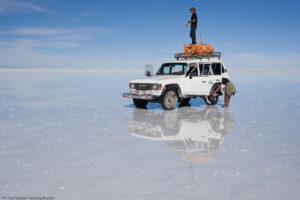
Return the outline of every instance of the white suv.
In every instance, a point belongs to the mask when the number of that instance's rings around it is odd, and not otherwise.
[[[176,60],[164,63],[157,72],[155,76],[151,76],[151,69],[146,69],[146,78],[131,80],[129,84],[130,93],[124,93],[123,97],[128,98],[132,98],[136,107],[145,107],[150,102],[159,102],[165,110],[171,110],[175,108],[178,102],[189,102],[191,98],[201,97],[202,98],[208,97],[208,98],[212,104],[216,104],[218,100],[218,97],[212,95],[216,88],[221,84],[222,78],[229,78],[227,70],[225,66],[220,59],[221,55],[220,53],[216,53],[212,56],[201,56],[187,57],[183,54],[175,54]]]

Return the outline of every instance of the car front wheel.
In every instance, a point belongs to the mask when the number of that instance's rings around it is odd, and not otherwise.
[[[170,91],[167,91],[165,95],[162,98],[161,103],[162,107],[166,110],[173,110],[176,106],[178,101],[178,97],[176,92],[172,90],[168,90]]]

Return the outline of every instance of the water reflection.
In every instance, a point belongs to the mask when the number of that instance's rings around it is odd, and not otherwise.
[[[208,106],[201,110],[199,108],[191,107],[188,105],[181,105],[177,111],[166,111],[158,113],[154,111],[145,109],[135,109],[133,113],[133,120],[125,120],[129,125],[131,135],[137,137],[144,139],[163,142],[164,145],[182,156],[183,159],[193,163],[203,163],[212,161],[215,152],[219,151],[225,135],[229,133],[234,127],[235,123],[230,114],[228,108],[221,112],[217,106]]]

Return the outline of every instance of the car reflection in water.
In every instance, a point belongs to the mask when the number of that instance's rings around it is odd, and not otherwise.
[[[193,163],[203,163],[212,161],[215,152],[219,151],[225,135],[229,133],[233,128],[235,124],[234,120],[231,117],[228,109],[225,109],[224,112],[220,112],[217,106],[206,106],[202,111],[197,108],[193,108],[186,104],[179,107],[177,111],[165,111],[161,113],[156,113],[153,111],[145,109],[135,109],[133,115],[133,120],[125,120],[125,122],[129,124],[131,135],[139,138],[163,142],[167,147],[180,154],[181,154],[183,159]]]

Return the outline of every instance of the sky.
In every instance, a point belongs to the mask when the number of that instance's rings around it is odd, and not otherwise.
[[[164,61],[173,59],[173,53],[183,52],[183,45],[191,43],[189,31],[185,24],[190,18],[189,8],[196,7],[198,16],[197,41],[201,33],[205,43],[214,45],[216,51],[222,52],[222,58],[227,66],[238,67],[281,67],[296,68],[300,67],[300,11],[300,1],[292,0],[217,0],[213,1],[195,0],[105,0],[87,0],[83,1],[75,0],[0,0],[0,68],[25,68],[29,67],[44,68],[112,68],[121,69],[144,68],[145,64],[151,63],[157,65]]]

